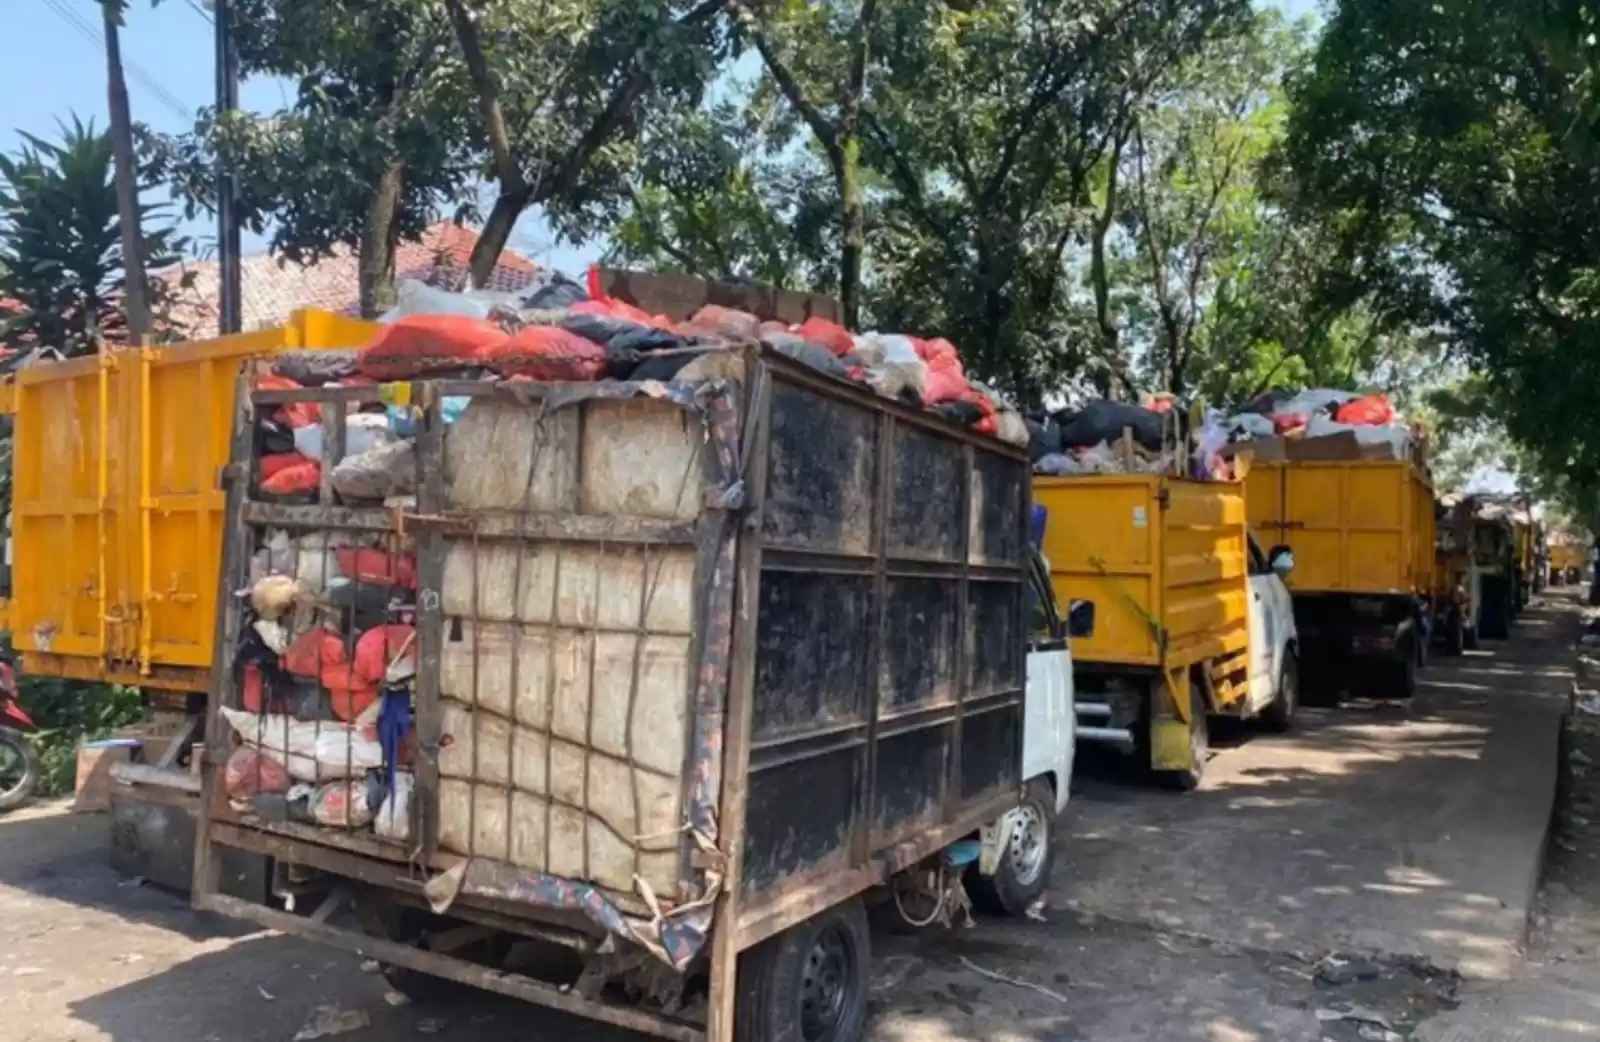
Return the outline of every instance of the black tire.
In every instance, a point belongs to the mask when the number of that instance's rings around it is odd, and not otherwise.
[[[1297,659],[1292,652],[1287,652],[1281,667],[1277,683],[1277,696],[1262,713],[1261,719],[1267,729],[1276,733],[1286,733],[1292,730],[1300,702],[1300,689]]]
[[[0,813],[13,810],[25,804],[33,795],[40,777],[40,767],[34,747],[23,734],[8,728],[0,728]]]
[[[1474,651],[1478,650],[1480,645],[1478,629],[1476,624],[1469,628],[1463,624],[1463,648],[1468,651]]]
[[[794,926],[741,955],[738,966],[734,1042],[858,1042],[864,1035],[869,1012],[870,938],[866,914],[859,899],[853,899]]]
[[[1416,657],[1409,647],[1401,657],[1373,662],[1369,674],[1372,689],[1370,695],[1374,697],[1401,700],[1410,699],[1415,695],[1418,681]]]
[[[379,900],[359,900],[356,904],[356,916],[362,932],[369,936],[402,943],[426,950],[428,946],[428,923],[432,918],[427,912]],[[456,981],[396,965],[381,963],[379,969],[390,986],[419,1006],[449,1004],[477,994],[476,989]],[[510,943],[505,939],[496,937],[475,943],[461,950],[449,952],[453,957],[498,967],[504,960]]]
[[[1048,886],[1054,855],[1055,793],[1050,783],[1043,779],[1033,779],[1026,788],[1022,804],[1018,809],[1019,819],[1006,850],[1002,851],[995,876],[983,877],[974,869],[969,871],[966,882],[969,894],[978,909],[996,915],[1020,916],[1043,895]]]

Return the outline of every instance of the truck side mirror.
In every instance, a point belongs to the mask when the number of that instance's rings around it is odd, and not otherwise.
[[[1068,615],[1068,633],[1071,638],[1087,638],[1093,636],[1095,620],[1095,607],[1093,602],[1080,600],[1071,602]]]
[[[1280,576],[1287,576],[1294,569],[1294,559],[1292,550],[1289,546],[1280,544],[1272,548],[1268,556],[1269,569]]]

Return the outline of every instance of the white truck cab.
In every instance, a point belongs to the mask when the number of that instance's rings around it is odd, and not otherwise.
[[[1288,547],[1274,547],[1270,554],[1263,553],[1253,535],[1248,538],[1250,599],[1247,607],[1250,645],[1249,693],[1241,714],[1244,718],[1260,717],[1276,729],[1288,730],[1299,706],[1298,639],[1291,594],[1284,580],[1293,568],[1293,556]]]
[[[1023,803],[983,831],[981,860],[969,881],[975,902],[989,910],[1012,915],[1024,914],[1042,895],[1048,885],[1056,820],[1068,803],[1076,740],[1073,677],[1068,628],[1057,609],[1049,579],[1048,566],[1036,555],[1030,575],[1033,622],[1027,660],[1022,752]]]

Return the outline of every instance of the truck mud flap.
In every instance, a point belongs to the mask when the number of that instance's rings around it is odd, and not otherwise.
[[[1151,718],[1151,766],[1154,770],[1180,772],[1190,770],[1192,766],[1190,713],[1192,705],[1190,680],[1187,671],[1179,671],[1176,676],[1168,675],[1164,681],[1152,681],[1159,685],[1153,700],[1153,710]]]

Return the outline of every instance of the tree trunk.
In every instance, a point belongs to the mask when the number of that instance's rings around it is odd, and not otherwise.
[[[842,235],[840,258],[840,297],[843,325],[852,330],[859,328],[861,275],[865,240],[865,212],[859,180],[858,144],[854,139],[843,143],[845,159],[840,176]]]
[[[395,304],[395,268],[396,220],[404,185],[404,164],[395,158],[388,165],[377,183],[361,234],[359,256],[359,287],[362,318],[374,319]]]
[[[480,288],[487,287],[517,221],[530,203],[533,193],[530,187],[524,184],[514,190],[502,189],[496,200],[472,250],[470,261],[470,273],[472,286]]]
[[[151,330],[147,277],[144,265],[137,174],[129,103],[120,48],[121,0],[103,0],[102,7],[107,67],[111,139],[113,148],[115,194],[117,201],[125,281],[124,298],[129,344],[138,345]]]

